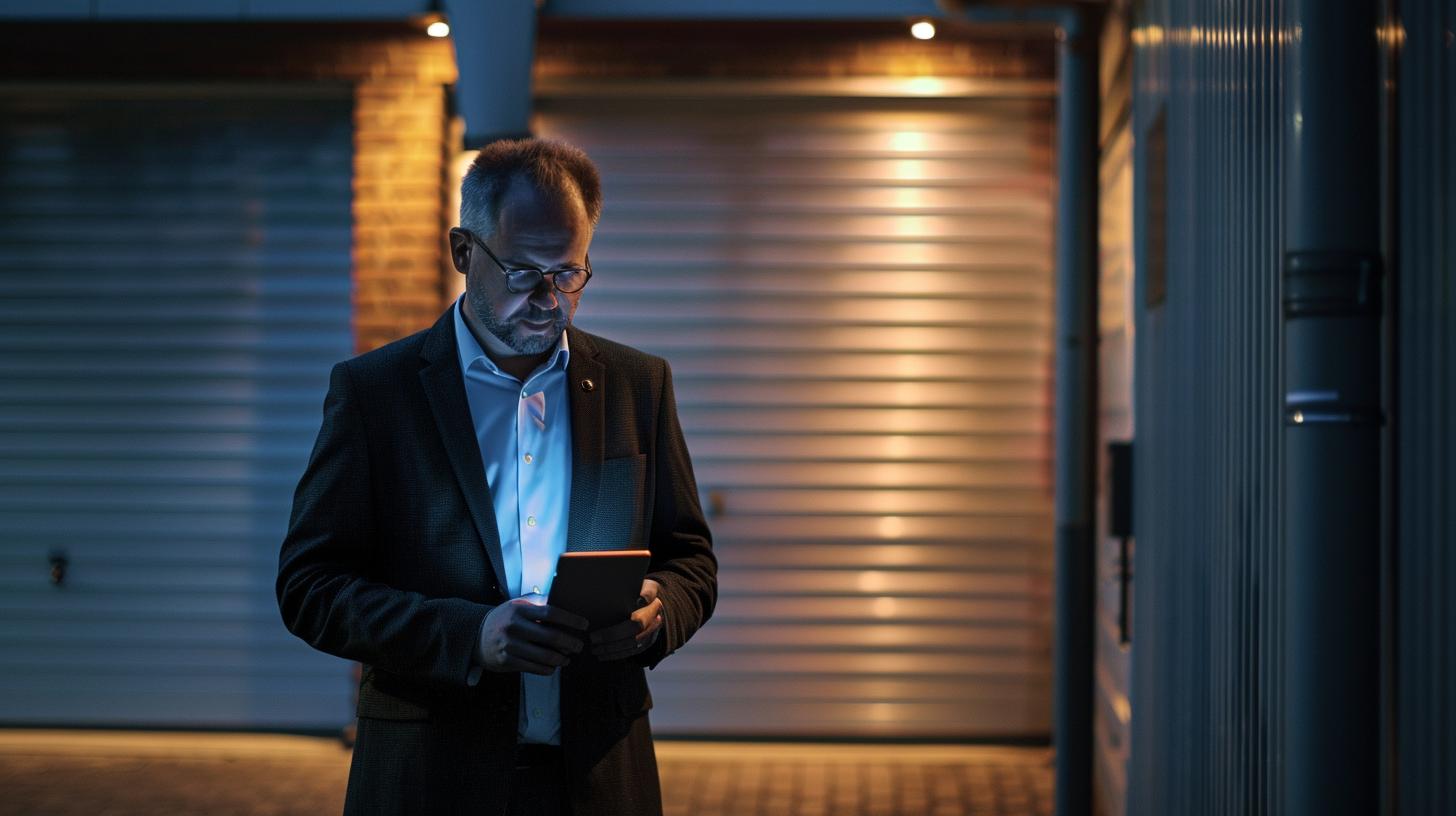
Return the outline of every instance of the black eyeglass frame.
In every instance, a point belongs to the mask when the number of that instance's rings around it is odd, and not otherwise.
[[[547,276],[551,276],[551,284],[556,290],[565,294],[572,294],[582,291],[592,277],[589,253],[586,257],[585,267],[569,267],[548,272],[535,267],[526,267],[518,269],[509,269],[498,259],[481,238],[471,231],[463,228],[457,228],[462,233],[468,236],[476,245],[480,247],[506,278],[508,290],[514,293],[531,292],[538,288]],[[562,288],[556,275],[569,272],[585,272],[581,285],[572,289]],[[529,286],[522,286],[515,282],[520,275],[527,275],[531,282]]]

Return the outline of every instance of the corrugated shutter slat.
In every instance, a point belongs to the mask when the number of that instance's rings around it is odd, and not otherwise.
[[[1038,100],[643,96],[640,86],[593,83],[590,93],[541,98],[537,131],[581,144],[602,169],[607,207],[591,249],[596,276],[577,317],[582,327],[668,357],[701,491],[720,514],[712,519],[721,567],[719,607],[710,626],[652,674],[655,730],[683,734],[947,736],[1038,735],[1049,731],[1051,546],[1050,363],[1052,328],[1050,110]]]
[[[0,99],[0,656],[0,720],[13,723],[332,728],[348,719],[348,664],[313,651],[283,630],[272,584],[293,490],[317,429],[329,365],[352,352],[350,293],[352,106],[348,91],[274,97],[215,88],[136,96],[104,90],[21,93]],[[51,587],[47,557],[63,550],[71,562],[64,587]]]

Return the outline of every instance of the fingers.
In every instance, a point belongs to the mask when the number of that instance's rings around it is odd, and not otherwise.
[[[548,676],[555,672],[558,667],[536,663],[508,655],[499,662],[495,671],[506,672],[524,672],[544,676]]]
[[[633,612],[630,618],[639,623],[640,628],[645,630],[655,621],[660,618],[663,607],[663,603],[659,600],[655,600],[647,605]]]
[[[593,644],[620,640],[639,633],[647,629],[654,619],[659,617],[663,605],[658,599],[653,602],[632,612],[628,619],[618,624],[591,632],[588,637]]]
[[[560,666],[568,662],[568,658],[545,648],[522,642],[515,642],[508,639],[501,641],[482,658],[482,664],[489,670],[495,672],[527,672],[540,675],[550,675]]]
[[[642,588],[639,595],[644,598],[649,602],[657,600],[660,589],[660,584],[655,580],[648,578],[644,578],[642,584]]]
[[[641,632],[636,635],[634,639],[640,642],[654,639],[657,632],[662,626],[664,622],[663,616],[657,615],[647,627]]]
[[[554,627],[526,619],[522,619],[511,622],[506,628],[506,633],[512,642],[528,643],[549,649],[564,656],[569,656],[580,652],[585,644],[582,639]]]
[[[643,627],[635,616],[618,624],[589,633],[590,642],[594,645],[605,643],[615,642],[630,638],[642,631]]]
[[[518,641],[510,641],[502,648],[510,662],[520,663],[523,670],[538,674],[549,675],[557,669],[569,663],[569,657],[553,650],[530,643]]]
[[[561,608],[548,605],[535,606],[531,605],[533,619],[572,630],[583,632],[587,630],[589,623],[587,619]]]
[[[663,624],[663,617],[658,614],[644,629],[633,619],[608,629],[600,630],[600,634],[606,635],[613,630],[620,630],[630,625],[636,628],[616,637],[605,637],[592,645],[591,654],[599,660],[614,660],[624,658],[640,652],[654,642]]]

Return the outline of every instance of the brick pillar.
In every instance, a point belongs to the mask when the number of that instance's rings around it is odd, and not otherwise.
[[[444,280],[448,263],[444,231],[454,216],[446,212],[446,157],[448,135],[446,84],[454,80],[455,68],[448,48],[429,47],[429,43],[392,42],[356,55],[368,69],[356,86],[354,204],[354,319],[356,351],[363,352],[431,325],[446,303]]]

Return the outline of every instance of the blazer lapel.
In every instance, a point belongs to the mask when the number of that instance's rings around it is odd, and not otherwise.
[[[590,537],[597,504],[604,451],[604,429],[606,381],[605,367],[595,358],[595,350],[587,337],[573,327],[568,326],[569,357],[566,383],[571,414],[572,454],[572,468],[567,545],[567,551],[592,550],[596,548]]]
[[[459,483],[476,530],[497,578],[501,595],[508,596],[510,584],[505,574],[501,545],[490,493],[464,387],[455,336],[453,311],[447,310],[430,331],[420,354],[429,362],[420,372],[421,383],[456,478]]]

